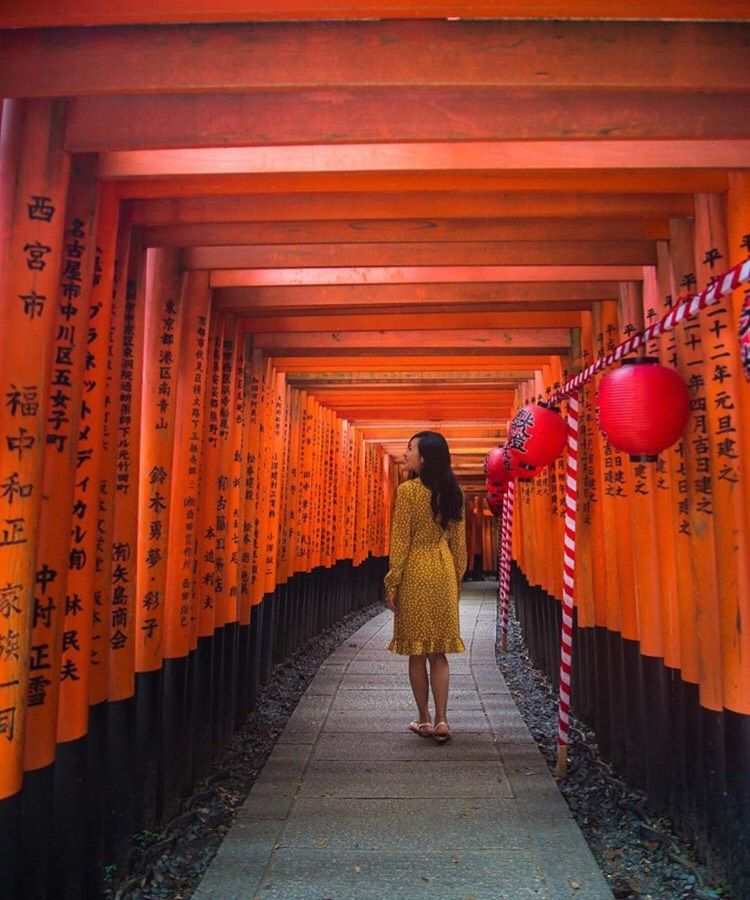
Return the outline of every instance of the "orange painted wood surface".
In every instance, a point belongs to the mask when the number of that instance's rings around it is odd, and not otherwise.
[[[3,399],[0,414],[3,438],[0,448],[0,573],[0,607],[3,613],[0,628],[0,698],[3,710],[0,749],[0,798],[15,794],[21,787],[25,730],[25,712],[29,689],[44,689],[58,674],[52,670],[53,649],[45,642],[35,649],[30,643],[35,597],[40,596],[49,572],[37,566],[36,554],[42,498],[42,472],[50,409],[48,395],[56,319],[55,299],[58,291],[70,163],[61,149],[65,110],[56,102],[36,101],[4,107],[1,154],[5,173],[12,167],[15,176],[6,183],[2,204],[3,246],[0,258],[3,264],[0,304],[3,326],[0,330],[0,377]],[[30,355],[27,348],[38,347],[38,354]],[[32,683],[39,673],[44,681]]]
[[[463,21],[383,22],[362,22],[199,25],[69,30],[65,43],[56,39],[55,32],[38,29],[7,31],[0,34],[0,53],[4,61],[0,90],[1,96],[61,96],[144,92],[227,91],[270,88],[437,84],[457,86],[571,87],[596,85],[602,88],[740,90],[750,85],[750,75],[734,62],[743,57],[747,24],[721,23],[696,27],[692,23],[626,22]]]
[[[169,541],[167,549],[164,634],[164,658],[186,657],[190,649],[192,625],[197,615],[197,593],[194,581],[200,521],[201,496],[199,492],[203,442],[203,421],[208,378],[210,310],[210,298],[207,273],[192,273],[183,275],[181,304],[184,309],[183,334],[175,364],[176,386],[176,413],[172,462],[173,476],[169,506]]]
[[[252,269],[215,270],[211,275],[211,287],[323,285],[410,283],[461,283],[474,281],[523,282],[578,281],[587,279],[591,281],[609,281],[614,278],[620,281],[639,281],[642,274],[642,266],[592,265],[559,265],[552,262],[544,267],[518,265],[490,266],[483,265],[370,267]]]
[[[301,180],[309,173],[364,173],[371,190],[378,185],[370,183],[370,173],[399,172],[404,180],[414,171],[417,182],[431,178],[429,173],[441,173],[442,178],[457,189],[476,189],[481,186],[483,173],[490,174],[488,190],[508,189],[502,174],[507,171],[514,175],[519,190],[531,172],[580,172],[577,190],[587,190],[585,176],[597,181],[597,170],[604,170],[603,179],[612,178],[606,170],[660,170],[741,168],[746,163],[749,141],[735,137],[731,142],[725,139],[643,140],[610,140],[472,141],[427,141],[400,143],[354,143],[258,147],[179,148],[167,150],[109,151],[101,154],[100,175],[109,180],[164,176],[291,174]],[[545,189],[532,181],[527,189]],[[499,174],[500,184],[492,183],[495,172]],[[566,189],[575,189],[575,175],[573,184],[565,185]],[[639,183],[631,176],[632,189]],[[654,180],[654,172],[642,180]],[[628,176],[614,175],[615,180]]]
[[[507,218],[530,219],[548,218],[615,217],[649,219],[691,214],[693,196],[683,193],[611,193],[604,196],[582,192],[485,192],[453,191],[448,194],[438,192],[370,193],[339,192],[293,193],[282,196],[271,194],[187,197],[165,200],[173,195],[155,179],[152,198],[133,201],[133,225],[167,225],[203,222],[297,222],[315,220],[380,220],[414,218]]]
[[[672,362],[689,386],[691,399],[689,420],[682,446],[677,448],[677,485],[678,489],[677,532],[679,557],[687,562],[680,592],[680,622],[684,677],[698,684],[701,705],[714,710],[721,708],[722,694],[720,664],[720,633],[717,612],[717,591],[713,508],[711,494],[709,429],[703,406],[705,402],[705,372],[702,343],[699,337],[700,322],[693,322],[691,328],[676,334],[670,346]],[[671,221],[670,260],[672,297],[685,291],[691,275],[695,276],[695,238],[694,219]]]
[[[109,697],[113,702],[133,697],[135,689],[135,651],[137,624],[137,564],[141,419],[142,401],[144,337],[146,304],[146,267],[145,252],[137,236],[131,232],[131,244],[128,263],[121,365],[118,381],[118,417],[116,422],[117,452],[113,496],[114,516],[112,538],[112,566],[109,679]]]
[[[354,330],[337,332],[314,332],[279,334],[268,332],[254,335],[254,344],[257,348],[272,351],[298,352],[310,348],[325,352],[360,349],[396,351],[418,349],[422,350],[439,349],[467,353],[487,351],[496,353],[505,350],[516,353],[528,350],[536,353],[543,349],[550,353],[565,352],[570,340],[568,330],[559,328],[515,328],[509,329],[487,328],[482,330],[472,329],[463,330],[460,335],[434,330],[421,330],[407,329],[376,332]]]
[[[145,227],[142,233],[144,241],[150,246],[169,244],[177,246],[239,244],[259,244],[266,245],[294,243],[332,244],[345,243],[416,243],[466,241],[555,241],[568,234],[581,241],[646,240],[667,239],[669,224],[658,219],[631,219],[599,218],[577,219],[564,217],[559,219],[526,219],[520,231],[517,220],[497,219],[403,219],[337,221],[317,220],[294,223],[245,221],[190,223]],[[132,191],[132,182],[118,189]]]
[[[128,301],[127,274],[129,270],[132,231],[129,221],[129,210],[119,205],[114,252],[110,250],[101,252],[101,269],[95,287],[102,295],[109,293],[112,298],[112,308],[107,335],[106,373],[102,441],[100,450],[103,460],[99,482],[98,501],[96,575],[94,594],[95,606],[92,660],[93,677],[90,682],[89,703],[93,705],[105,702],[110,694],[110,667],[116,631],[113,621],[111,589],[116,568],[114,538],[115,514],[115,488],[120,438],[121,373],[125,350],[125,334],[131,323],[126,320]],[[109,245],[100,241],[99,245],[104,249]]]
[[[713,512],[717,592],[715,614],[721,644],[714,664],[719,663],[723,706],[735,710],[742,708],[750,710],[746,691],[750,669],[744,657],[740,623],[750,589],[750,564],[748,549],[748,513],[743,502],[745,473],[739,461],[743,430],[747,428],[748,388],[737,351],[737,319],[733,314],[732,301],[728,296],[699,319],[699,331],[704,367],[704,385],[702,393],[705,399],[710,454],[710,495]],[[729,256],[726,210],[723,195],[696,195],[695,236],[695,270],[699,282],[707,282]],[[701,480],[707,474],[700,469]]]
[[[327,331],[336,332],[356,331],[419,330],[467,331],[485,328],[489,330],[501,328],[567,328],[577,326],[581,320],[577,311],[547,311],[470,313],[466,312],[446,312],[431,314],[402,308],[399,313],[345,314],[310,317],[303,315],[267,318],[256,316],[244,320],[245,331],[255,335],[274,332],[280,335]]]
[[[654,264],[655,258],[652,241],[608,241],[592,242],[569,240],[552,242],[454,242],[443,244],[406,244],[340,245],[292,244],[283,247],[275,245],[195,247],[187,249],[183,255],[183,265],[189,269],[245,269],[318,268],[475,265],[486,266],[624,266]]]
[[[729,263],[733,264],[745,258],[748,248],[744,245],[747,232],[747,223],[750,219],[750,174],[737,172],[730,175],[730,186],[727,196],[727,254]],[[735,452],[738,446],[745,447],[750,433],[750,397],[746,384],[744,390],[738,387],[738,445],[728,445],[728,450]],[[750,658],[750,636],[744,628],[735,637],[734,657],[739,649],[743,662],[740,675],[742,685],[750,685],[750,675],[746,669]],[[745,452],[737,454],[737,459],[726,460],[738,464],[741,470],[742,504],[745,511],[750,507],[750,456]],[[731,691],[727,698],[726,705],[737,712],[746,713],[750,710],[750,703],[746,687],[737,693],[730,679]],[[738,323],[741,308],[745,300],[745,290],[738,290],[731,295],[731,316],[734,323]],[[750,621],[750,591],[745,589],[738,596],[741,622]],[[733,626],[728,622],[730,634]]]
[[[409,304],[416,311],[449,311],[453,309],[470,311],[479,307],[479,311],[534,311],[541,304],[565,308],[569,306],[587,308],[596,300],[616,297],[616,282],[607,281],[597,282],[475,282],[458,283],[380,284],[376,293],[369,285],[261,286],[215,289],[214,294],[217,303],[221,308],[240,310],[259,315],[284,315],[298,307],[304,308],[306,315],[335,313],[337,308],[394,312],[403,311],[403,304]]]
[[[543,365],[549,360],[549,355],[518,355],[478,357],[468,360],[463,356],[443,354],[436,358],[424,359],[401,355],[390,356],[387,360],[361,357],[356,360],[355,369],[370,372],[385,372],[395,369],[402,371],[452,371],[463,368],[473,371],[496,371],[524,369]],[[301,371],[308,372],[346,372],[352,369],[353,361],[333,356],[313,358],[283,355],[274,357],[274,363],[279,369],[289,372]]]
[[[31,648],[45,649],[49,670],[30,671],[27,699],[27,731],[24,743],[24,770],[36,770],[53,762],[56,750],[60,679],[70,551],[67,540],[61,540],[60,522],[69,521],[75,491],[78,435],[86,354],[94,263],[98,201],[98,189],[95,176],[95,158],[79,157],[71,168],[62,244],[59,282],[54,297],[55,322],[49,381],[45,387],[48,409],[41,490],[42,498],[35,568],[34,612],[30,641]]]
[[[674,0],[660,3],[657,17],[652,3],[645,0],[635,3],[625,3],[620,0],[584,3],[567,0],[535,0],[523,3],[492,0],[456,0],[449,4],[410,0],[399,2],[372,0],[367,3],[354,3],[349,0],[332,0],[326,6],[326,19],[405,19],[462,17],[466,18],[551,19],[577,18],[630,20],[635,19],[705,20],[744,19],[748,17],[745,5],[734,0],[724,0],[709,7],[697,0],[685,3]],[[192,23],[198,21],[243,21],[248,17],[254,20],[288,21],[307,20],[310,16],[309,9],[297,0],[254,0],[250,3],[226,0],[197,12],[193,4],[182,1],[175,3],[113,3],[105,9],[93,4],[61,5],[45,0],[31,8],[9,8],[1,22],[4,27],[23,27],[157,23]]]
[[[217,501],[214,516],[215,546],[214,563],[216,579],[214,586],[216,597],[216,627],[222,627],[228,623],[238,621],[238,583],[236,567],[231,565],[239,513],[235,505],[239,500],[233,483],[234,457],[242,452],[242,428],[235,420],[237,371],[243,367],[244,340],[234,319],[225,319],[225,329],[222,345],[219,420],[219,464],[217,482]]]
[[[107,382],[110,353],[110,333],[114,310],[113,281],[119,219],[119,204],[111,191],[102,191],[97,225],[95,257],[87,332],[83,390],[78,432],[74,498],[70,518],[69,573],[67,580],[61,668],[60,701],[58,715],[58,741],[65,742],[81,738],[88,730],[88,711],[91,698],[102,693],[106,696],[107,652],[104,632],[107,622],[104,604],[109,582],[104,556],[106,540],[99,532],[102,513],[102,488],[107,476],[107,461],[105,451],[105,420],[108,390]]]
[[[586,88],[530,90],[476,85],[469,90],[435,85],[388,87],[328,88],[222,93],[143,94],[74,97],[70,103],[65,146],[73,153],[194,146],[217,147],[251,145],[264,146],[350,141],[466,141],[600,138],[605,131],[624,139],[707,139],[725,136],[730,122],[733,137],[748,136],[748,125],[736,117],[737,103],[735,95],[694,89],[670,94],[651,91]],[[568,109],[575,108],[576,130],[571,136]]]
[[[178,374],[184,315],[183,300],[176,256],[173,251],[149,250],[146,263],[146,315],[144,333],[143,379],[140,451],[136,613],[136,672],[153,672],[161,667],[165,649],[164,634],[169,526],[174,478],[173,455]]]
[[[195,638],[211,637],[216,625],[216,572],[215,565],[216,543],[215,522],[218,491],[219,457],[219,414],[221,399],[221,373],[222,351],[225,323],[222,315],[212,315],[209,332],[208,357],[208,378],[204,409],[201,483],[200,487],[202,502],[200,513],[200,530],[198,536],[198,553],[195,584],[198,612]]]

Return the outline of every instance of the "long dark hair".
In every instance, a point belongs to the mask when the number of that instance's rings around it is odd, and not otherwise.
[[[417,440],[419,455],[424,459],[419,474],[420,479],[431,491],[431,505],[434,519],[445,529],[451,521],[462,520],[464,513],[464,504],[462,491],[452,470],[448,445],[442,434],[432,431],[423,431],[414,435],[409,442]]]

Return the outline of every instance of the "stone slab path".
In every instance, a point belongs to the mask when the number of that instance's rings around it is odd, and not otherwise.
[[[465,584],[461,604],[461,626],[468,653],[451,656],[451,700],[448,713],[455,740],[442,746],[405,730],[414,713],[405,659],[386,652],[391,630],[391,613],[383,612],[358,631],[323,664],[298,705],[195,894],[196,900],[393,900],[434,897],[443,900],[516,900],[527,898],[602,900],[613,897],[516,707],[494,661],[496,584]]]

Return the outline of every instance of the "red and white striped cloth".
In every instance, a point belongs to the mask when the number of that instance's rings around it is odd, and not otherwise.
[[[567,450],[565,500],[562,618],[560,660],[558,732],[558,748],[567,748],[569,737],[569,721],[571,698],[571,682],[573,639],[573,616],[576,556],[576,527],[578,452],[578,429],[579,407],[578,392],[569,395],[567,413]],[[560,768],[560,756],[557,767]]]
[[[672,329],[687,319],[692,318],[707,306],[713,305],[744,283],[750,282],[750,257],[712,281],[701,293],[687,296],[678,300],[676,305],[657,322],[643,331],[633,335],[620,344],[609,354],[600,358],[565,383],[550,399],[551,404],[567,396],[593,377],[596,373],[618,361],[654,338]]]
[[[501,649],[506,649],[507,643],[508,609],[512,544],[513,513],[515,493],[515,481],[510,481],[503,502],[501,521],[500,546],[498,550],[500,559],[499,572],[499,597],[501,620]]]

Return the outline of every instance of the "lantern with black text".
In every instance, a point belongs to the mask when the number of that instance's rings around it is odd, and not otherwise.
[[[536,468],[543,467],[550,463],[562,453],[566,444],[567,430],[565,421],[556,409],[539,404],[531,404],[518,410],[511,423],[508,435],[507,445],[510,449],[515,450],[526,465]]]
[[[674,370],[659,364],[657,359],[649,358],[624,360],[621,367],[608,373],[602,378],[597,395],[597,411],[599,426],[608,441],[617,449],[627,452],[634,462],[656,461],[658,453],[673,445],[681,436],[688,418],[689,398],[687,386],[679,374]]]
[[[504,490],[511,479],[510,473],[504,462],[503,447],[495,447],[488,452],[485,461],[485,473],[488,490],[492,487]]]
[[[503,464],[507,473],[509,481],[517,480],[522,481],[528,481],[534,478],[544,467],[544,465],[533,465],[529,463],[523,454],[518,450],[506,444],[503,448]]]

